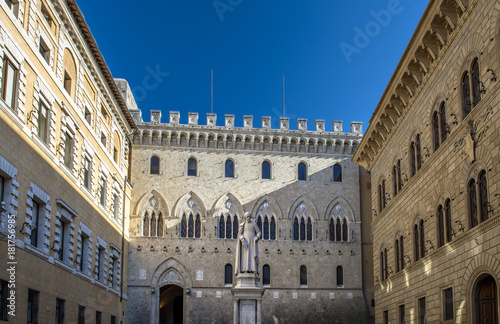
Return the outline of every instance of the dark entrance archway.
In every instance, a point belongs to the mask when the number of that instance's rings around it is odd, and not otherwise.
[[[498,323],[498,316],[497,309],[498,305],[497,286],[493,276],[487,275],[480,278],[477,283],[475,291],[475,309],[476,323],[481,324],[493,324]]]
[[[184,291],[182,287],[175,285],[167,285],[160,288],[159,324],[183,324],[183,293]]]

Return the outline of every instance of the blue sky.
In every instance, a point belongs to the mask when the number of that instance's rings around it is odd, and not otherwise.
[[[162,122],[168,122],[168,111],[181,111],[181,123],[187,123],[187,112],[199,112],[199,124],[206,124],[206,114],[210,112],[210,70],[214,69],[214,111],[217,115],[217,125],[224,125],[224,114],[235,114],[235,126],[243,126],[243,115],[254,115],[254,127],[261,127],[260,116],[271,116],[273,128],[278,128],[278,121],[282,114],[282,75],[285,74],[286,98],[285,115],[290,118],[290,129],[296,129],[298,118],[308,118],[308,129],[313,130],[315,119],[324,119],[330,132],[333,120],[344,120],[344,131],[349,131],[350,121],[362,121],[364,130],[368,128],[368,122],[428,3],[422,0],[356,1],[314,0],[214,0],[169,0],[145,3],[127,0],[109,0],[100,2],[96,11],[96,1],[80,0],[78,4],[114,77],[127,79],[135,95],[145,121],[149,121],[149,110],[163,110]]]

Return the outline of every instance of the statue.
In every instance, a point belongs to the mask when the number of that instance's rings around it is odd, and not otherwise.
[[[236,259],[235,274],[244,273],[258,273],[258,267],[259,263],[258,256],[258,245],[257,243],[261,236],[261,232],[257,224],[253,221],[250,212],[245,212],[245,221],[239,225],[238,236],[238,240],[236,250]]]

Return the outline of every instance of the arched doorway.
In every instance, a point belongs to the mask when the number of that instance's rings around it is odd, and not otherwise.
[[[182,287],[175,285],[165,285],[160,290],[160,297],[159,320],[159,324],[183,324],[183,293],[184,291]]]
[[[480,278],[477,283],[475,291],[475,309],[476,323],[481,324],[491,324],[498,323],[498,319],[497,308],[498,307],[497,286],[493,276],[487,275]]]

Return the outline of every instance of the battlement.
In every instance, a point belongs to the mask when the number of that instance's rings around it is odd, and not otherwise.
[[[301,133],[309,133],[322,134],[326,133],[324,120],[316,120],[314,124],[316,128],[312,131],[307,130],[307,119],[297,119],[297,130],[290,130],[290,119],[282,116],[279,121],[280,129],[271,129],[271,117],[261,117],[261,128],[254,128],[253,124],[254,120],[253,116],[247,115],[243,116],[243,127],[235,127],[235,115],[225,115],[225,126],[216,126],[217,114],[213,113],[207,113],[206,125],[199,125],[199,113],[188,113],[188,124],[180,124],[180,112],[174,111],[169,112],[169,123],[162,123],[162,112],[159,110],[151,110],[151,122],[147,123],[142,120],[142,111],[138,109],[131,109],[130,113],[132,117],[137,125],[146,126],[189,127],[194,127],[202,129],[237,130],[248,131],[246,130],[259,131],[267,131]],[[343,132],[343,121],[333,121],[332,126],[333,131],[327,133],[334,135],[346,135],[363,136],[362,122],[351,122],[350,127],[350,132]]]

